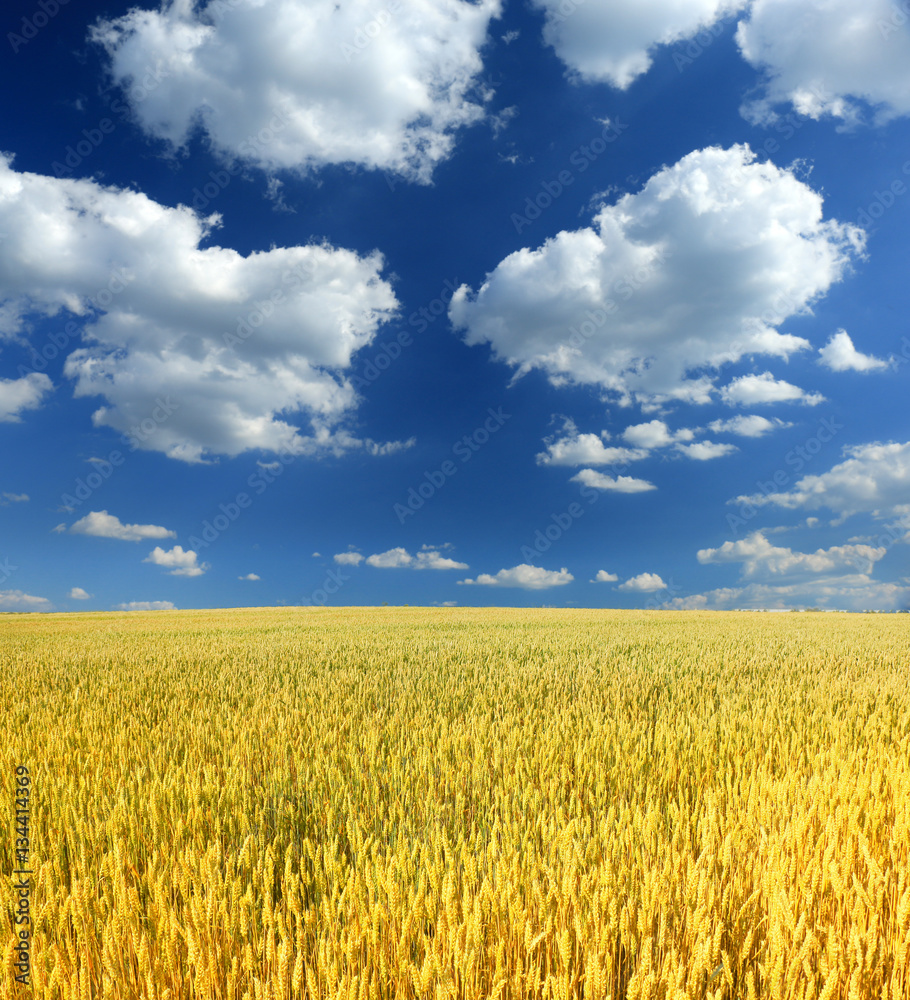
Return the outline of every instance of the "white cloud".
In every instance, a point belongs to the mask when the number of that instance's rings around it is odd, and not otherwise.
[[[579,482],[594,489],[623,493],[639,493],[656,489],[655,485],[645,480],[621,475],[615,478],[592,469],[582,469],[575,476],[571,477],[571,481]]]
[[[360,552],[349,551],[349,552],[340,553],[333,556],[334,561],[338,564],[356,566],[365,558]]]
[[[245,575],[239,576],[238,575],[238,579],[244,581],[258,581],[261,579],[260,576],[254,573],[249,573]]]
[[[667,585],[659,575],[653,573],[645,572],[631,578],[619,585],[618,590],[629,592],[640,592],[649,593],[667,589]]]
[[[767,403],[796,402],[813,406],[825,400],[820,393],[807,393],[799,387],[782,380],[776,380],[769,371],[759,374],[751,374],[737,377],[721,389],[721,399],[729,405],[739,405],[748,406]]]
[[[403,547],[396,547],[385,552],[371,555],[366,558],[366,564],[373,567],[380,568],[400,568],[412,566],[413,560],[413,556],[408,553]]]
[[[709,460],[727,455],[738,450],[736,446],[726,443],[717,443],[709,441],[703,441],[690,444],[678,444],[676,448],[692,459],[702,461]]]
[[[485,42],[490,19],[499,15],[501,0],[433,0],[397,0],[384,6],[365,0],[258,0],[254,3],[212,3],[194,10],[190,2],[174,2],[158,11],[133,10],[113,21],[100,21],[91,36],[107,50],[113,79],[122,86],[142,128],[176,147],[183,147],[199,128],[228,161],[236,158],[267,170],[292,169],[303,171],[334,163],[392,170],[414,181],[429,182],[434,166],[451,154],[458,129],[482,119],[488,91],[477,92],[477,77],[483,66],[478,50]]]
[[[738,415],[725,420],[714,420],[707,426],[716,433],[729,433],[741,436],[753,438],[761,437],[772,430],[791,427],[792,423],[786,422],[778,418],[769,419],[763,416],[750,414],[751,415]]]
[[[844,274],[849,262],[863,251],[864,235],[856,226],[822,218],[822,197],[788,171],[758,161],[747,146],[699,149],[654,175],[639,193],[626,195],[598,212],[591,227],[557,234],[537,249],[522,248],[500,262],[475,294],[463,284],[453,295],[449,316],[469,344],[490,343],[495,358],[515,367],[517,377],[536,367],[545,371],[554,385],[571,383],[600,386],[626,404],[634,399],[649,407],[672,400],[707,403],[716,389],[710,370],[748,355],[786,357],[811,345],[806,340],[775,329],[789,316],[803,314]]]
[[[459,584],[539,590],[568,584],[575,578],[564,568],[558,571],[550,571],[527,564],[521,564],[509,569],[502,569],[495,575],[481,574],[475,579],[458,580]]]
[[[93,413],[93,423],[131,436],[135,446],[189,461],[259,449],[306,454],[368,447],[337,425],[357,404],[357,396],[344,371],[398,306],[390,284],[380,277],[385,262],[378,252],[365,256],[326,245],[278,247],[244,256],[226,247],[199,245],[211,237],[218,216],[204,220],[186,207],[168,208],[135,191],[14,171],[7,156],[0,155],[0,228],[8,235],[0,244],[0,267],[4,272],[4,333],[14,332],[28,315],[54,316],[64,310],[74,315],[74,334],[81,326],[84,346],[70,354],[63,371],[74,380],[76,396],[102,396],[107,402]],[[51,384],[43,374],[9,384],[21,387],[27,381],[29,405],[35,405]],[[310,423],[307,434],[289,420],[299,413]],[[0,399],[10,396],[10,385],[3,386]]]
[[[829,340],[825,346],[819,349],[819,363],[833,371],[838,372],[850,370],[865,372],[884,369],[889,367],[889,362],[863,353],[856,350],[849,334],[844,330],[840,328]]]
[[[468,564],[459,562],[450,558],[442,556],[438,551],[432,550],[426,550],[417,553],[415,561],[415,568],[420,569],[435,569],[439,570],[448,569],[468,569]]]
[[[117,605],[117,609],[127,611],[176,610],[176,606],[171,602],[167,601],[134,601]]]
[[[588,582],[615,582],[619,579],[618,575],[610,573],[605,570],[599,570],[594,579]]]
[[[657,419],[648,422],[629,426],[623,432],[623,438],[630,443],[640,448],[651,449],[665,446],[673,442],[674,438],[665,422]]]
[[[651,66],[650,51],[659,44],[667,44],[689,38],[727,14],[742,8],[747,0],[657,0],[638,0],[634,3],[615,0],[533,0],[534,5],[545,12],[544,40],[575,75],[586,81],[605,81],[619,88],[626,88]]]
[[[758,610],[783,611],[796,608],[817,607],[833,610],[840,609],[849,611],[906,609],[910,603],[910,587],[899,584],[878,582],[863,574],[852,574],[843,576],[813,578],[785,584],[750,583],[743,587],[721,588],[682,598],[673,598],[661,607],[677,610],[721,610],[739,608]]]
[[[17,379],[0,378],[0,422],[21,422],[21,411],[38,408],[42,403],[46,395],[53,391],[53,385],[48,376],[40,373],[31,373]],[[0,336],[5,331],[0,328]]]
[[[28,494],[16,494],[9,492],[3,492],[0,496],[0,506],[6,506],[12,503],[17,503],[28,502],[30,498]]]
[[[905,11],[892,0],[753,0],[749,18],[739,24],[736,37],[744,59],[766,73],[765,96],[744,106],[743,112],[753,121],[775,121],[775,105],[790,104],[799,113],[817,119],[830,115],[852,124],[864,117],[861,101],[871,105],[878,124],[910,112],[910,35],[906,28]]]
[[[28,594],[20,590],[0,590],[0,609],[8,611],[37,612],[50,610],[52,606],[50,601],[45,598]]]
[[[72,587],[67,596],[71,599],[80,600],[85,600],[90,599],[91,595],[82,588],[80,587]]]
[[[115,516],[109,514],[106,509],[101,511],[93,511],[74,523],[68,530],[72,533],[130,541],[138,541],[148,539],[176,538],[176,532],[154,525],[124,524]]]
[[[535,456],[538,464],[560,466],[618,464],[645,458],[647,453],[640,449],[634,449],[604,445],[604,441],[609,439],[609,434],[603,430],[600,435],[589,433],[579,434],[573,421],[566,419],[562,438],[552,437],[543,439],[547,450]]]
[[[183,549],[179,544],[168,551],[157,545],[143,562],[147,562],[156,565],[168,568],[171,575],[193,577],[202,575],[210,568],[208,563],[198,563],[198,555],[195,551]]]
[[[449,569],[467,569],[468,565],[443,556],[436,549],[424,548],[414,556],[401,547],[396,547],[385,552],[368,556],[365,564],[378,568],[403,568],[444,570]]]
[[[887,548],[883,546],[874,548],[864,544],[851,544],[824,549],[820,548],[813,553],[805,553],[772,545],[760,530],[736,541],[728,541],[718,548],[701,549],[696,553],[699,563],[742,563],[742,576],[746,578],[805,574],[840,573],[849,570],[864,574],[870,573],[877,562],[885,555]]]
[[[845,517],[863,511],[877,516],[902,515],[910,490],[910,443],[874,443],[845,447],[846,459],[823,474],[804,476],[796,482],[794,490],[788,493],[761,494],[739,497],[736,502],[758,505],[774,504],[785,508],[813,510],[828,508]]]

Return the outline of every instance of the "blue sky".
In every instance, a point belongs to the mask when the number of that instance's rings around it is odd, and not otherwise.
[[[4,7],[0,149],[0,610],[23,611],[376,604],[619,607],[904,609],[910,607],[910,476],[908,242],[910,215],[910,5],[904,0],[437,0],[225,0],[132,8],[126,3],[18,0]]]

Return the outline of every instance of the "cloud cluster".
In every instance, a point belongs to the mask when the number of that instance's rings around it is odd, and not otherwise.
[[[605,81],[619,88],[626,88],[651,66],[650,51],[656,46],[692,37],[719,19],[744,7],[746,0],[665,0],[532,0],[545,14],[544,38],[574,75],[588,82]]]
[[[129,611],[175,610],[176,606],[171,601],[131,601],[133,602],[122,603],[116,606],[118,610]]]
[[[648,572],[644,572],[627,580],[623,583],[619,585],[618,590],[626,592],[643,593],[652,593],[668,589],[667,585],[658,574]]]
[[[804,476],[796,482],[794,490],[784,493],[773,493],[739,497],[736,502],[758,505],[775,505],[789,509],[819,510],[826,507],[844,517],[864,511],[883,518],[900,513],[910,497],[910,442],[874,442],[844,448],[845,459],[824,473]]]
[[[863,544],[851,544],[816,550],[813,554],[795,551],[788,547],[775,546],[770,543],[761,531],[756,531],[744,538],[736,541],[728,541],[718,548],[701,549],[697,553],[697,559],[701,564],[718,563],[737,563],[742,565],[742,576],[746,578],[784,576],[799,576],[804,574],[839,573],[849,571],[868,574],[887,551],[887,547],[874,547]]]
[[[890,365],[887,361],[862,353],[856,350],[851,338],[845,330],[841,329],[830,337],[825,346],[819,349],[819,363],[833,371],[840,372],[851,370],[861,372],[867,372],[885,369]]]
[[[799,113],[817,119],[829,115],[852,125],[865,117],[864,104],[872,107],[874,120],[879,124],[898,116],[910,114],[910,35],[906,28],[906,12],[892,0],[753,0],[748,18],[739,23],[736,38],[744,59],[765,74],[765,95],[743,107],[744,112],[752,121],[767,122],[776,120],[775,106],[790,105]]]
[[[195,551],[183,549],[179,544],[168,550],[164,550],[161,546],[156,546],[144,561],[170,569],[170,575],[192,577],[200,576],[210,568],[208,563],[198,563],[198,555]]]
[[[123,88],[139,124],[149,134],[179,148],[199,129],[225,158],[247,162],[270,172],[282,169],[307,170],[329,164],[347,163],[393,171],[415,181],[429,183],[434,167],[451,153],[458,130],[481,119],[490,94],[477,86],[482,64],[479,51],[486,39],[490,20],[500,14],[500,0],[390,0],[384,6],[367,0],[258,0],[254,3],[194,2],[174,0],[157,11],[133,9],[118,19],[98,22],[90,36],[107,51],[111,76]]]
[[[204,220],[186,207],[168,208],[135,191],[14,171],[9,157],[0,155],[0,260],[4,278],[4,333],[17,333],[24,316],[72,314],[87,346],[72,352],[64,366],[78,396],[103,396],[108,403],[94,412],[93,422],[128,435],[135,446],[195,462],[211,454],[236,455],[250,449],[286,450],[296,454],[361,447],[365,444],[336,426],[356,403],[356,394],[344,373],[356,351],[370,343],[379,325],[393,315],[398,305],[390,284],[380,277],[384,260],[378,252],[365,256],[326,245],[278,247],[244,256],[231,249],[200,244],[212,235],[217,216]],[[51,385],[45,375],[33,375],[0,386],[0,413],[38,404]],[[312,434],[304,435],[286,418],[302,412],[309,420]]]
[[[769,371],[759,374],[747,374],[734,379],[721,390],[721,398],[725,404],[747,406],[788,402],[814,406],[824,401],[824,397],[818,393],[807,393],[801,388],[783,380],[777,380]]]
[[[770,419],[760,415],[748,414],[750,415],[737,415],[731,418],[711,421],[708,425],[709,429],[716,433],[727,433],[750,438],[759,438],[773,430],[787,428],[793,425],[778,418]]]
[[[138,541],[150,539],[176,538],[176,532],[157,525],[124,524],[114,515],[110,515],[107,510],[90,512],[82,518],[76,521],[69,529],[71,533],[116,539],[126,541]]]
[[[49,611],[52,607],[51,602],[45,598],[29,594],[19,590],[0,590],[0,610],[8,611],[31,612]]]
[[[17,379],[0,378],[0,422],[21,422],[21,411],[39,408],[46,397],[53,389],[53,384],[47,375],[33,372]],[[0,329],[0,338],[4,332]]]
[[[458,580],[459,585],[472,585],[533,590],[545,589],[570,583],[575,577],[564,567],[558,571],[550,571],[528,564],[521,564],[512,568],[502,569],[495,574],[480,574],[474,579]]]
[[[334,561],[341,565],[357,566],[362,562],[371,567],[383,569],[406,568],[421,570],[426,569],[440,570],[469,568],[468,564],[457,561],[443,555],[436,547],[424,545],[414,556],[402,547],[396,547],[381,553],[376,553],[366,557],[355,551],[340,553],[333,556]]]
[[[634,400],[652,408],[676,399],[705,404],[716,392],[714,371],[749,354],[785,358],[810,346],[807,340],[776,329],[787,317],[802,314],[842,276],[864,248],[864,233],[852,224],[823,219],[822,197],[789,171],[758,161],[747,146],[699,149],[653,175],[642,190],[601,208],[589,227],[557,234],[536,249],[523,248],[502,259],[475,293],[463,284],[452,297],[449,316],[468,344],[489,343],[495,357],[516,368],[516,376],[536,368],[545,372],[553,384],[594,385],[624,405]],[[744,401],[745,394],[785,397],[759,375],[757,388],[748,381],[728,390],[729,401]]]

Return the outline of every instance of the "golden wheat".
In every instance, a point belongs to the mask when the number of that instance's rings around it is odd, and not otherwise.
[[[0,618],[0,791],[10,821],[1,846],[0,998],[271,1000],[491,1000],[869,1000],[910,998],[910,691],[907,680],[910,621],[902,616],[431,609],[270,609],[140,614],[7,615]],[[26,764],[32,773],[32,989],[14,984],[13,805],[15,765]]]

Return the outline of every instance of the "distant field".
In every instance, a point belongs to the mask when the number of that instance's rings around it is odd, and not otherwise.
[[[494,998],[908,1000],[910,991],[910,616],[859,615],[380,608],[0,616],[0,806],[3,810],[0,997],[276,1000],[288,998]],[[31,989],[15,984],[14,802],[17,764],[30,771]]]

